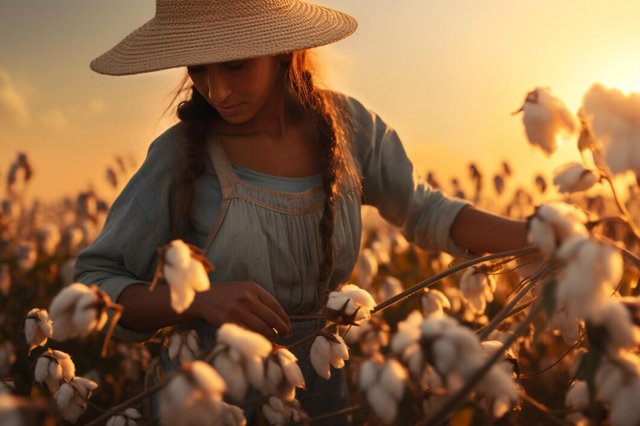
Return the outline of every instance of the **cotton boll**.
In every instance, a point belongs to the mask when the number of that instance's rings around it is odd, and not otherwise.
[[[352,321],[361,321],[371,318],[371,311],[376,305],[375,301],[371,295],[366,291],[352,284],[343,285],[338,291],[331,292],[328,298],[327,307],[334,316],[342,314]]]
[[[529,220],[528,241],[539,248],[546,256],[550,256],[556,249],[558,245],[573,236],[588,236],[588,231],[585,226],[588,219],[585,213],[573,206],[562,203],[549,203],[537,207],[534,214]]]
[[[244,415],[244,411],[239,407],[222,402],[222,407],[223,405],[221,420],[221,426],[246,426],[247,421]]]
[[[77,376],[67,383],[62,384],[55,397],[58,408],[62,417],[71,423],[75,423],[82,414],[87,408],[87,401],[90,397],[93,390],[97,388],[97,384],[88,379]]]
[[[589,395],[589,390],[586,382],[578,380],[576,380],[567,393],[565,400],[565,406],[571,411],[584,411],[589,405],[590,398]]]
[[[74,317],[76,313],[76,306],[81,297],[87,295],[90,299],[92,291],[89,287],[81,283],[73,283],[60,291],[53,299],[49,307],[50,318],[52,319],[54,328],[53,334],[53,338],[57,340],[65,340],[79,336],[79,331],[76,326],[76,322],[82,327],[83,332],[85,328],[86,322],[81,321],[80,314],[78,320],[74,321]]]
[[[312,344],[310,351],[310,359],[314,369],[319,376],[328,380],[331,376],[330,366],[331,354],[331,348],[329,340],[323,336],[317,336]]]
[[[193,257],[192,248],[180,240],[174,240],[167,245],[162,261],[162,275],[169,284],[171,297],[171,304],[173,309],[178,313],[185,311],[191,304],[195,297],[195,293],[204,291],[210,288],[210,283],[208,278],[207,269],[208,264],[205,265],[200,259]]]
[[[61,381],[69,382],[75,375],[75,366],[68,354],[57,350],[49,350],[41,354],[36,363],[34,374],[35,381],[46,384],[50,391],[54,393],[59,389]]]
[[[356,268],[358,279],[358,283],[359,287],[366,289],[370,287],[374,277],[378,274],[378,262],[375,255],[371,249],[365,248],[361,252],[357,259]]]
[[[94,290],[79,296],[76,302],[74,312],[72,316],[72,323],[75,330],[75,336],[84,337],[92,332],[101,330],[107,322],[108,316],[101,295],[95,286]]]
[[[381,366],[378,362],[373,359],[368,359],[361,364],[358,375],[358,386],[361,391],[366,391],[374,385],[378,381],[378,377],[380,373]]]
[[[630,170],[636,173],[640,172],[640,146],[637,142],[640,131],[640,125],[637,119],[640,113],[640,103],[638,95],[634,93],[627,95],[616,89],[609,89],[599,84],[594,84],[585,95],[582,108],[595,135],[603,144],[605,159],[611,171],[616,174]]]
[[[620,389],[615,399],[611,405],[611,410],[609,414],[609,419],[612,425],[617,426],[637,426],[640,422],[640,408],[638,404],[640,400],[640,380],[636,377]]]
[[[220,328],[218,332],[218,341],[225,344],[241,353],[243,357],[249,358],[255,356],[262,358],[268,356],[272,349],[272,343],[262,335],[251,331],[232,323],[225,323]]]
[[[605,305],[602,312],[602,316],[597,323],[603,325],[607,331],[608,342],[613,349],[624,348],[631,349],[637,346],[640,342],[640,330],[637,326],[633,324],[631,314],[624,305],[618,302],[612,302]]]
[[[432,351],[434,360],[434,364],[438,371],[439,372],[445,375],[452,371],[458,361],[458,356],[456,348],[453,342],[444,338],[438,338],[433,345]]]
[[[446,312],[451,311],[452,306],[451,303],[445,294],[440,291],[436,289],[431,289],[425,288],[421,297],[421,304],[424,316],[427,317],[431,314],[435,312],[443,313]]]
[[[471,309],[475,314],[481,314],[485,312],[487,302],[493,300],[493,293],[490,289],[496,287],[489,282],[489,277],[484,273],[472,267],[466,269],[460,281],[460,289],[463,295],[468,302]]]
[[[137,409],[133,408],[126,408],[123,413],[119,413],[109,418],[105,426],[137,426],[140,424],[137,422],[142,420],[142,415]]]
[[[248,389],[249,385],[246,375],[241,365],[231,359],[227,353],[223,352],[215,356],[213,364],[215,368],[223,378],[227,386],[229,396],[236,401],[241,401],[244,397]]]
[[[395,352],[399,352],[409,345],[415,342],[420,338],[421,332],[421,326],[424,319],[422,315],[419,311],[412,311],[407,317],[406,319],[398,323],[398,331],[393,337],[391,343],[391,349]]]
[[[404,393],[405,383],[408,378],[407,370],[397,361],[393,359],[389,359],[385,364],[380,375],[380,385],[391,395],[398,401],[402,399]]]
[[[177,426],[199,424],[217,424],[223,413],[222,393],[227,389],[224,380],[210,365],[201,361],[196,361],[183,367],[184,373],[173,377],[160,393],[160,420],[163,425]]]
[[[557,146],[556,141],[558,136],[563,135],[571,135],[577,130],[577,124],[576,120],[563,103],[557,98],[553,96],[548,88],[540,88],[538,87],[528,94],[524,104],[521,110],[524,111],[523,118],[523,122],[528,140],[532,145],[540,147],[546,154],[550,154],[554,152]]]
[[[29,346],[29,352],[36,347],[45,345],[48,339],[52,338],[53,332],[52,322],[49,318],[48,312],[44,309],[33,308],[35,309],[30,310],[25,319],[24,327],[26,340]]]
[[[595,171],[585,167],[581,164],[576,162],[570,162],[555,171],[553,181],[558,187],[559,192],[564,193],[570,193],[584,191],[592,187],[599,179],[599,174]]]
[[[381,282],[380,287],[378,294],[381,301],[387,300],[399,294],[403,291],[403,287],[402,282],[398,279],[392,276],[386,276],[384,280]]]
[[[366,394],[368,403],[378,417],[386,424],[391,424],[397,415],[397,402],[385,389],[378,385],[379,386],[374,386],[368,390]]]

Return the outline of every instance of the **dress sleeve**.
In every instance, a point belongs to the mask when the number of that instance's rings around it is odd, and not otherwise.
[[[136,283],[149,284],[153,277],[156,265],[156,249],[170,241],[170,192],[174,181],[171,170],[180,169],[167,163],[174,148],[178,141],[169,139],[166,134],[151,144],[145,161],[124,188],[111,207],[101,233],[91,244],[79,253],[76,261],[75,280],[87,284],[95,284],[116,302],[123,291],[129,286]],[[154,332],[139,332],[117,325],[114,334],[117,338],[127,341],[144,341],[152,336]]]
[[[403,235],[410,241],[425,249],[439,251],[445,251],[454,255],[461,255],[466,252],[453,241],[450,235],[450,229],[457,215],[469,202],[447,196],[440,191],[432,188],[417,175],[411,162],[407,156],[398,134],[378,116],[368,110],[358,102],[351,98],[352,126],[355,137],[357,157],[362,178],[363,192],[363,202],[377,207],[382,217],[400,228]]]

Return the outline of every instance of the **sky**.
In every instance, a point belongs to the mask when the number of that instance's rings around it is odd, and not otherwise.
[[[316,50],[325,85],[358,98],[397,130],[418,171],[434,170],[442,176],[466,175],[466,166],[473,160],[487,173],[494,173],[503,159],[511,163],[518,179],[528,182],[535,172],[549,173],[563,162],[580,158],[573,141],[567,141],[551,158],[527,144],[520,116],[510,114],[521,106],[527,92],[536,87],[547,87],[573,111],[578,111],[584,94],[595,82],[627,92],[640,92],[640,3],[636,0],[546,0],[526,1],[500,0],[400,0],[323,0],[315,2],[352,14],[360,24],[355,34],[346,40]],[[153,139],[176,121],[171,113],[162,115],[184,71],[170,70],[134,76],[114,77],[99,75],[89,69],[90,62],[154,15],[154,0],[4,0],[0,2],[0,110],[0,176],[4,177],[17,152],[26,152],[35,170],[29,195],[50,201],[94,186],[106,192],[105,171],[119,155],[140,163]]]

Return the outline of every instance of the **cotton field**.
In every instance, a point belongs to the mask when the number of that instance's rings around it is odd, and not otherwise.
[[[363,208],[364,229],[360,254],[350,281],[329,294],[320,319],[326,319],[326,327],[282,346],[236,324],[226,323],[218,331],[213,350],[202,350],[201,337],[194,330],[163,329],[143,343],[124,343],[111,336],[123,309],[98,287],[73,282],[74,260],[79,251],[97,237],[113,197],[90,191],[47,205],[28,201],[25,195],[34,170],[25,152],[1,166],[8,171],[0,213],[0,424],[183,425],[244,425],[246,410],[254,410],[263,425],[311,424],[347,415],[354,424],[392,425],[561,424],[632,426],[640,424],[640,186],[640,96],[595,85],[585,94],[582,108],[574,114],[547,88],[536,88],[523,96],[524,102],[512,119],[522,121],[524,140],[552,156],[561,137],[573,142],[583,161],[569,163],[555,171],[552,180],[533,175],[528,186],[517,185],[512,178],[518,161],[506,158],[498,170],[487,170],[480,164],[468,164],[468,170],[445,183],[433,172],[424,175],[431,187],[470,201],[480,208],[528,222],[528,248],[493,255],[453,257],[442,253],[429,253],[408,242],[399,230],[387,224],[373,208]],[[210,265],[198,248],[177,239],[158,249],[158,269],[152,288],[161,280],[169,285],[173,309],[180,314],[191,305],[197,292],[208,290]],[[296,393],[306,385],[294,350],[308,346],[311,366],[324,381],[339,369],[346,369],[352,406],[314,419],[304,412]],[[107,170],[108,183],[117,190],[134,171],[121,160]],[[166,357],[181,367],[163,372],[159,357]],[[151,404],[160,404],[153,417]],[[152,371],[157,381],[148,381]]]

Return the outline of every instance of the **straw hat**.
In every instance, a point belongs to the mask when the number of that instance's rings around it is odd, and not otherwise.
[[[355,18],[343,13],[299,0],[156,0],[156,12],[154,17],[129,35],[114,47],[91,62],[91,69],[101,74],[114,75],[128,75],[190,65],[229,61],[265,55],[272,55],[324,45],[343,39],[353,33],[358,25]]]

